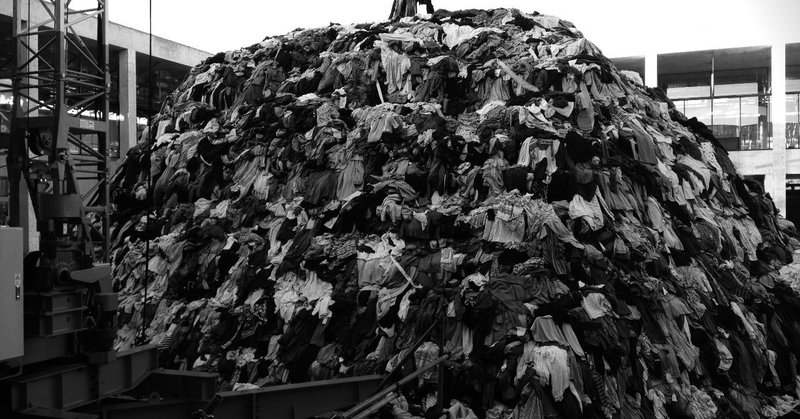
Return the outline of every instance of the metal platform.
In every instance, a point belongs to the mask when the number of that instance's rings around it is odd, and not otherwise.
[[[48,369],[9,380],[8,385],[10,393],[10,407],[12,411],[19,412],[34,408],[68,411],[129,390],[141,383],[157,366],[157,346],[147,345],[128,351],[115,353],[114,359],[108,359],[98,363],[79,363],[52,367]]]

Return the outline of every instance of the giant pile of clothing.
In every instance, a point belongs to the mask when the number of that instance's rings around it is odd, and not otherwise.
[[[707,126],[678,112],[661,90],[644,87],[637,74],[620,71],[570,23],[553,16],[499,9],[444,11],[389,22],[299,30],[238,50],[217,54],[194,68],[144,131],[140,145],[130,151],[114,186],[113,245],[114,282],[120,298],[118,350],[149,342],[160,346],[163,367],[217,372],[225,388],[239,389],[382,372],[406,366],[406,355],[419,369],[444,353],[455,354],[445,369],[445,394],[436,394],[439,375],[429,371],[390,406],[396,416],[422,415],[440,396],[462,416],[508,417],[737,418],[778,417],[798,404],[798,355],[800,351],[800,247],[794,227],[781,218],[759,184],[740,176]]]

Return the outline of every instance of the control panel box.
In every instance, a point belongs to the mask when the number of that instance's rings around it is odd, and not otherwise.
[[[23,232],[21,228],[9,227],[0,227],[0,338],[0,362],[23,356],[24,352],[24,328],[23,323],[24,309],[23,304],[24,300],[23,277]]]

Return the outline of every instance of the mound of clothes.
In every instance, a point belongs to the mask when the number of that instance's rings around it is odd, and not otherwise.
[[[662,90],[644,87],[638,75],[619,70],[570,23],[553,16],[499,9],[443,11],[388,22],[299,30],[239,50],[220,53],[197,65],[149,124],[114,181],[113,248],[114,283],[120,299],[118,351],[149,342],[160,346],[162,367],[218,372],[223,388],[234,390],[423,367],[445,353],[454,354],[444,371],[445,394],[437,394],[438,373],[426,372],[386,409],[399,418],[421,416],[442,397],[453,417],[578,418],[773,418],[792,412],[799,402],[800,306],[800,244],[795,227],[781,217],[759,184],[741,177],[708,127],[679,113]]]

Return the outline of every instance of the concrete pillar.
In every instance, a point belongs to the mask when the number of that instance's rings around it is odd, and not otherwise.
[[[120,158],[124,157],[129,149],[137,144],[136,107],[137,109],[136,82],[136,50],[124,49],[118,53],[119,83],[119,101],[120,105],[119,112],[122,119],[120,122]]]
[[[647,53],[645,56],[645,78],[644,82],[646,86],[651,87],[658,87],[658,53]]]
[[[786,97],[786,58],[785,54],[786,48],[785,44],[781,43],[771,46],[771,81],[770,118],[772,125],[772,154],[774,181],[770,193],[778,210],[785,216],[786,212],[786,181],[787,167],[786,144],[786,135],[785,131],[786,117],[785,103]]]

